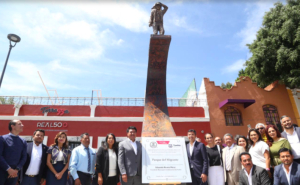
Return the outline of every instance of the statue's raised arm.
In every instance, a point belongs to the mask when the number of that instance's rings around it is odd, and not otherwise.
[[[168,7],[160,2],[157,2],[152,8],[149,23],[149,27],[153,26],[153,32],[156,36],[158,33],[159,30],[160,35],[164,35],[163,18],[164,15],[168,9]],[[163,11],[162,9],[163,6]]]
[[[168,8],[167,6],[162,3],[161,4],[164,9],[163,10],[162,9],[163,15],[167,12]]]

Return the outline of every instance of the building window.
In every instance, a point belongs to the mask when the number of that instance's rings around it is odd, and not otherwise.
[[[75,142],[77,141],[73,142],[75,141],[69,141],[69,148],[72,150],[78,146],[81,145],[81,142]]]
[[[279,117],[278,112],[276,107],[272,105],[265,105],[264,104],[263,109],[265,120],[267,125],[271,124],[277,126],[277,127],[281,133],[283,131],[281,126]]]
[[[225,114],[226,126],[239,126],[243,125],[242,122],[240,111],[234,107],[230,106],[229,106],[225,109],[224,114]]]

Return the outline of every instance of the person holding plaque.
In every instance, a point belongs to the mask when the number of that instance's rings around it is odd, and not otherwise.
[[[188,183],[188,184],[193,185],[207,185],[208,165],[208,160],[206,148],[204,144],[196,141],[196,132],[194,129],[190,129],[189,131],[188,129],[188,136],[189,142],[187,145],[187,153],[188,159],[190,166],[191,175],[192,179],[192,183]]]
[[[138,185],[142,184],[141,180],[142,168],[142,146],[140,142],[136,141],[136,135],[137,131],[136,127],[132,126],[129,126],[127,130],[127,135],[128,139],[126,139],[123,141],[119,143],[118,164],[122,178],[120,179],[122,180],[121,184],[124,185]]]

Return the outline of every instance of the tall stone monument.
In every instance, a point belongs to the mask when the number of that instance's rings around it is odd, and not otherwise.
[[[146,92],[144,112],[144,119],[142,131],[142,137],[174,137],[176,136],[169,118],[167,103],[166,90],[166,76],[167,60],[171,37],[170,35],[151,35],[150,42],[149,53],[148,70],[147,79]]]

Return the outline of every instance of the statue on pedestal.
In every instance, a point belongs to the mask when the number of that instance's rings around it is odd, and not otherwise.
[[[152,8],[149,23],[149,27],[153,26],[153,31],[154,35],[157,35],[159,30],[159,34],[161,35],[164,35],[165,30],[164,32],[163,21],[163,17],[166,12],[168,9],[168,7],[160,2],[157,2]],[[164,8],[162,11],[162,7]]]

